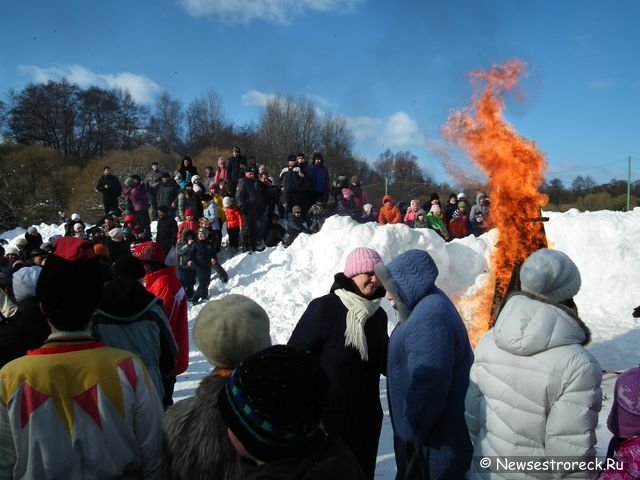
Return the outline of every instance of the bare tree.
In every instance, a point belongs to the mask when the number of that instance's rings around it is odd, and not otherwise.
[[[149,120],[149,125],[148,129],[152,144],[158,146],[163,152],[170,153],[181,150],[182,146],[183,118],[182,105],[180,101],[171,97],[168,92],[165,91],[156,99],[154,111]]]
[[[213,90],[210,89],[202,96],[195,99],[189,104],[186,115],[187,119],[187,139],[190,150],[202,150],[206,148],[213,147],[220,144],[219,140],[225,125],[223,103],[219,94]]]
[[[77,86],[69,83],[65,78],[58,82],[50,81],[45,84],[30,84],[12,98],[12,107],[9,113],[9,133],[16,143],[29,145],[33,144],[48,146],[66,155],[74,153],[75,134],[74,136],[75,117],[80,90]]]

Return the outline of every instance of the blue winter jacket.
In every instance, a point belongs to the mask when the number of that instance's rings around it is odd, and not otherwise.
[[[392,333],[389,343],[387,369],[389,406],[395,438],[399,445],[410,443],[421,445],[429,479],[462,479],[471,462],[472,448],[464,416],[464,402],[469,383],[469,372],[474,358],[464,324],[453,303],[435,284],[438,273],[437,265],[426,251],[410,250],[397,257],[385,266],[381,264],[376,267],[376,273],[388,292],[392,294],[399,312],[400,322]]]

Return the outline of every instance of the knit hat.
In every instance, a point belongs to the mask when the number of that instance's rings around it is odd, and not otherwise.
[[[12,282],[13,284],[13,291],[16,301],[19,302],[28,298],[35,297],[36,286],[42,267],[35,265],[33,266],[25,267],[21,268],[13,274]]]
[[[205,238],[208,238],[209,234],[209,230],[206,228],[199,228],[197,232],[199,235],[200,233],[204,234]]]
[[[19,250],[13,245],[8,245],[4,247],[5,252],[5,256],[8,255],[15,255],[19,256],[20,254]]]
[[[184,213],[185,217],[192,216],[193,216],[193,209],[191,208],[186,208]]]
[[[135,280],[143,278],[146,273],[145,269],[141,261],[134,256],[126,255],[119,258],[113,265],[113,273],[116,278],[127,278]]]
[[[63,237],[57,241],[55,253],[49,256],[39,275],[36,287],[36,297],[43,306],[51,323],[59,330],[77,330],[85,328],[101,299],[103,287],[103,280],[100,264],[94,253],[92,244],[88,241],[72,237]]]
[[[194,183],[196,181],[201,179],[201,177],[200,176],[196,174],[191,177],[191,182]]]
[[[460,192],[459,194],[458,192],[457,199],[459,200],[467,197],[465,196],[464,192]]]
[[[224,422],[251,455],[261,461],[269,463],[281,459],[297,455],[315,438],[322,435],[321,417],[328,403],[329,393],[329,380],[317,357],[305,350],[283,345],[277,345],[261,351],[244,360],[231,374],[219,396],[219,407]]]
[[[358,247],[350,252],[347,256],[344,269],[344,275],[348,278],[352,278],[363,273],[369,273],[374,271],[374,266],[378,263],[382,263],[382,259],[377,251],[364,247]]]
[[[437,200],[439,201],[440,200],[439,196],[437,192],[432,192],[430,195],[430,201]]]
[[[149,262],[161,264],[164,264],[165,258],[165,253],[159,243],[151,241],[147,241],[136,245],[133,249],[133,256],[138,258],[142,262]]]
[[[133,223],[133,224],[137,223],[137,219],[135,215],[133,214],[126,214],[124,218],[123,223]]]
[[[75,223],[73,227],[74,232],[75,231],[79,229],[80,229],[84,230],[84,226],[80,223]]]
[[[26,238],[21,236],[21,237],[16,238],[14,242],[15,246],[20,247],[26,247],[28,244],[28,240],[27,242]]]
[[[70,218],[73,221],[79,221],[81,218],[79,214],[77,213],[73,213]]]
[[[457,206],[459,208],[465,208],[466,206],[466,202],[462,201],[458,201]]]
[[[28,228],[27,231],[28,234],[33,235],[37,233],[38,233],[38,231],[36,227],[32,226]]]
[[[440,214],[441,212],[441,207],[437,204],[432,204],[430,210],[430,212],[436,215]]]
[[[230,197],[224,197],[222,203],[223,203],[223,207],[227,208],[233,205],[233,199]]]
[[[553,302],[559,302],[570,299],[576,295],[581,285],[581,278],[579,270],[572,260],[561,251],[542,248],[529,256],[522,265],[520,273],[521,290],[543,297]]]
[[[347,188],[343,188],[341,191],[342,196],[345,198],[351,198],[353,195],[353,193],[351,189]]]
[[[271,345],[269,317],[261,306],[246,296],[235,294],[230,294],[219,300],[210,301],[200,310],[193,327],[193,340],[197,347],[205,356],[210,363],[218,367],[235,368],[245,358]]]
[[[373,207],[372,204],[371,204],[368,203],[363,206],[363,210],[366,215],[370,214]]]
[[[294,214],[298,213],[302,213],[302,208],[300,206],[296,205],[292,207],[292,213]]]
[[[412,199],[410,203],[410,206],[413,207],[419,207],[420,205],[420,203],[418,199]]]
[[[640,367],[635,367],[626,371],[619,376],[616,382],[614,393],[614,402],[608,418],[608,427],[615,437],[629,438],[640,434]]]
[[[122,228],[117,227],[112,229],[108,232],[109,237],[115,242],[122,242],[124,238],[124,234]]]

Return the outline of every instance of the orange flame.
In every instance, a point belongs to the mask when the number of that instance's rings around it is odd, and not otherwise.
[[[545,155],[538,150],[534,142],[519,135],[504,118],[504,94],[515,87],[525,68],[524,62],[514,59],[501,65],[492,67],[485,71],[474,71],[470,74],[474,93],[468,109],[453,111],[442,131],[445,138],[462,149],[479,168],[487,175],[489,183],[490,209],[490,222],[498,231],[498,240],[489,265],[489,272],[482,287],[469,297],[465,297],[462,303],[469,307],[470,315],[464,315],[471,320],[469,325],[470,339],[474,345],[490,326],[493,305],[503,299],[507,292],[514,268],[519,266],[531,253],[547,243],[542,224],[532,220],[540,218],[541,207],[547,203],[547,196],[538,192],[546,167]]]

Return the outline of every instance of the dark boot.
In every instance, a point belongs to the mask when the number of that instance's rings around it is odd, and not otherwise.
[[[213,263],[213,268],[218,276],[222,281],[223,283],[227,283],[229,279],[227,272],[224,269],[219,263],[215,263],[214,265]]]

